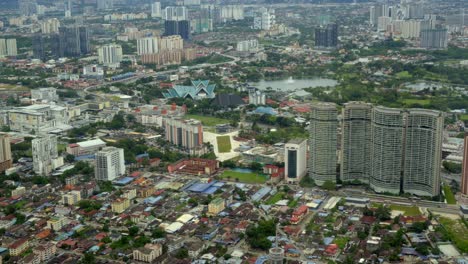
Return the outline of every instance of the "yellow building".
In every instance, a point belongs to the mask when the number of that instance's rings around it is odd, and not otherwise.
[[[63,195],[62,196],[62,204],[73,205],[77,204],[81,199],[81,192],[79,191],[73,190],[75,191],[71,191]]]
[[[114,201],[113,201],[111,205],[112,209],[112,212],[117,213],[121,213],[125,211],[126,209],[130,207],[130,200],[129,200],[125,198],[119,198]]]
[[[66,223],[66,218],[62,217],[53,217],[47,221],[47,227],[48,227],[53,230],[56,231],[60,230]]]
[[[210,202],[208,205],[208,215],[216,215],[225,209],[225,202],[222,198],[218,197]]]
[[[136,249],[133,252],[133,258],[138,261],[146,262],[150,263],[151,262],[158,257],[162,255],[162,246],[159,244],[146,244],[144,247]]]
[[[29,242],[27,238],[23,238],[16,241],[9,246],[9,254],[12,256],[18,256],[29,248]]]
[[[14,196],[20,196],[26,193],[26,188],[23,186],[19,187],[17,187],[17,188],[11,191],[11,195]]]

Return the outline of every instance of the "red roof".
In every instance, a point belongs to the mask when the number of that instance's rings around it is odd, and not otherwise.
[[[21,246],[29,240],[27,238],[23,238],[18,240],[17,240],[8,247],[11,249],[15,249]]]
[[[367,224],[373,224],[376,220],[376,218],[372,216],[363,216],[360,220],[362,223]]]

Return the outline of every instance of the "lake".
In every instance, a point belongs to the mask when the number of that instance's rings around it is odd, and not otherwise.
[[[335,87],[338,83],[336,80],[324,78],[319,78],[297,79],[293,79],[290,77],[289,79],[281,80],[273,80],[269,81],[265,80],[260,80],[262,81],[256,83],[252,83],[252,87],[253,86],[261,90],[266,90],[269,86],[274,90],[286,91],[290,91],[301,90],[305,88],[312,87],[312,88],[319,87]]]

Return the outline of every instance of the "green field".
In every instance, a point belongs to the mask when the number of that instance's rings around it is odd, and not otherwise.
[[[468,121],[468,114],[461,114],[460,117],[461,120],[464,121]]]
[[[239,180],[238,181],[240,182],[253,184],[256,183],[265,183],[267,180],[267,176],[255,173],[246,173],[238,172],[230,170],[225,170],[220,176],[221,178],[230,180],[235,181]]]
[[[215,139],[217,139],[218,151],[219,153],[223,153],[230,152],[232,147],[231,144],[230,136],[219,136]]]
[[[468,229],[464,223],[460,220],[454,220],[447,218],[441,217],[440,216],[439,221],[443,226],[447,232],[447,234],[452,242],[453,242],[458,249],[463,253],[467,253],[468,251]]]
[[[25,91],[29,90],[28,88],[20,85],[16,85],[10,84],[0,83],[0,90],[13,90],[20,91],[25,90]]]
[[[410,206],[395,205],[394,204],[390,205],[390,207],[392,210],[400,211],[403,211],[405,216],[417,216],[422,214],[417,206],[408,207]]]
[[[403,72],[399,72],[396,74],[397,78],[403,79],[412,78],[412,75],[407,71],[401,71]]]
[[[448,185],[444,185],[444,189],[445,199],[446,199],[448,204],[456,204],[456,200],[454,195],[452,191]]]
[[[429,105],[431,101],[428,99],[405,99],[404,98],[403,103],[408,106],[416,104],[423,106],[425,106]]]
[[[201,121],[203,125],[208,126],[215,126],[219,124],[226,124],[231,122],[229,120],[215,117],[208,116],[194,115],[186,115],[185,117],[189,119],[195,119]]]
[[[269,198],[266,202],[267,205],[272,205],[283,199],[284,193],[282,192],[277,192],[277,193]]]
[[[340,249],[344,249],[346,245],[349,240],[349,238],[345,237],[338,237],[334,239],[333,243],[337,244]]]

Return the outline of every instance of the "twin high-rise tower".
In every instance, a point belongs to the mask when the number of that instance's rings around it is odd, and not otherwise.
[[[399,109],[382,107],[360,102],[351,102],[344,105],[342,112],[340,152],[340,179],[345,182],[357,182],[368,184],[376,192],[397,194],[401,192],[424,196],[435,196],[439,194],[440,188],[440,175],[443,117],[441,112],[423,109]],[[338,122],[336,105],[320,103],[312,108],[310,143],[310,176],[320,186],[327,180],[336,181],[336,155],[338,142],[337,137]]]

